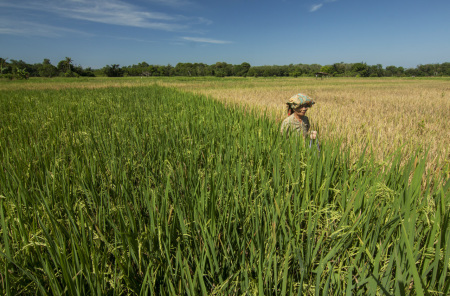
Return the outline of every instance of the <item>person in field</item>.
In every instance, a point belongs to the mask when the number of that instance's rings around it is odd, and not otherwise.
[[[310,131],[310,125],[309,118],[305,115],[307,111],[315,102],[308,96],[304,94],[300,93],[293,96],[287,101],[288,117],[282,122],[281,129],[281,133],[286,135],[288,137],[291,135],[303,135],[305,138],[309,136],[312,139],[316,139],[317,135],[316,131]]]

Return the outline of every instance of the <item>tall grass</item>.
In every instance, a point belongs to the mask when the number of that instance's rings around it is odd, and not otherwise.
[[[338,142],[323,142],[320,152],[300,139],[286,139],[279,134],[279,125],[258,111],[230,108],[205,97],[156,86],[94,89],[74,89],[37,91],[27,90],[4,91],[0,93],[0,167],[0,288],[1,294],[82,295],[98,294],[175,295],[326,295],[330,294],[363,295],[447,295],[450,283],[450,228],[449,224],[450,184],[424,175],[425,162],[423,154],[400,166],[401,155],[393,155],[388,170],[384,170],[367,154],[354,163]]]
[[[249,78],[243,79],[231,78],[219,80],[180,79],[162,80],[161,85],[177,86],[182,89],[214,97],[223,101],[277,111],[275,118],[280,121],[286,117],[285,103],[289,97],[299,92],[303,92],[313,97],[317,103],[308,113],[314,123],[321,127],[321,138],[344,138],[344,143],[355,158],[359,157],[366,146],[372,151],[376,161],[381,164],[387,156],[401,148],[405,162],[413,156],[417,150],[428,151],[426,170],[427,174],[444,174],[450,178],[450,129],[448,117],[450,113],[450,78],[429,78],[425,79],[413,78],[332,78],[328,79],[302,78]]]

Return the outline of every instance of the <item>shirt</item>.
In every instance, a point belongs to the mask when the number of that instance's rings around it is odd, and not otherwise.
[[[286,133],[287,138],[290,134],[297,135],[299,135],[304,134],[302,135],[306,137],[308,133],[310,126],[309,120],[307,116],[303,116],[301,121],[298,120],[295,116],[295,114],[292,114],[283,121],[281,126],[281,130],[280,130],[282,134]]]

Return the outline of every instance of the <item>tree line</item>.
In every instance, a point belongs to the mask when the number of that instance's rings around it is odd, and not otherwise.
[[[0,58],[0,77],[11,79],[26,79],[30,77],[78,77],[82,76],[89,77],[102,76],[113,77],[136,76],[205,76],[226,77],[230,76],[249,77],[313,77],[320,73],[325,73],[330,76],[339,77],[418,77],[441,76],[450,76],[450,63],[419,65],[415,68],[407,68],[392,66],[384,67],[380,64],[370,66],[363,62],[357,63],[336,63],[331,65],[307,64],[300,64],[261,66],[252,66],[246,62],[235,65],[224,62],[219,62],[210,65],[202,63],[179,63],[175,66],[167,65],[152,65],[145,62],[134,65],[121,67],[117,64],[107,65],[100,69],[85,68],[75,65],[69,56],[58,62],[56,66],[52,65],[49,59],[44,59],[42,63],[30,64],[23,61],[5,58]]]

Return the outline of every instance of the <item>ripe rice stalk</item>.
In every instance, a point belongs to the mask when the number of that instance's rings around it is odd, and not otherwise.
[[[381,166],[369,150],[355,159],[337,139],[321,139],[321,152],[301,138],[282,138],[270,112],[261,114],[259,109],[231,107],[210,98],[155,85],[123,87],[5,90],[0,93],[0,109],[6,110],[0,120],[0,207],[1,221],[0,250],[1,294],[149,294],[160,295],[241,294],[250,293],[266,295],[299,294],[416,294],[421,292],[436,295],[449,289],[449,232],[450,183],[431,175],[425,177],[428,163],[426,155],[419,152],[406,162],[401,154],[392,156],[387,167]]]
[[[443,170],[449,178],[449,165],[450,129],[447,118],[450,110],[448,79],[392,79],[388,78],[372,79],[338,78],[319,80],[312,78],[231,78],[229,79],[214,79],[180,80],[174,79],[158,80],[161,85],[175,86],[181,89],[210,96],[230,104],[238,104],[246,106],[258,106],[263,110],[276,110],[275,120],[280,121],[286,117],[284,104],[289,97],[299,92],[305,93],[313,97],[317,103],[308,113],[314,124],[320,128],[319,135],[323,138],[330,139],[343,138],[345,145],[356,159],[367,144],[374,153],[378,163],[384,164],[386,158],[398,149],[402,150],[404,163],[418,150],[429,150],[427,166],[427,174]]]

